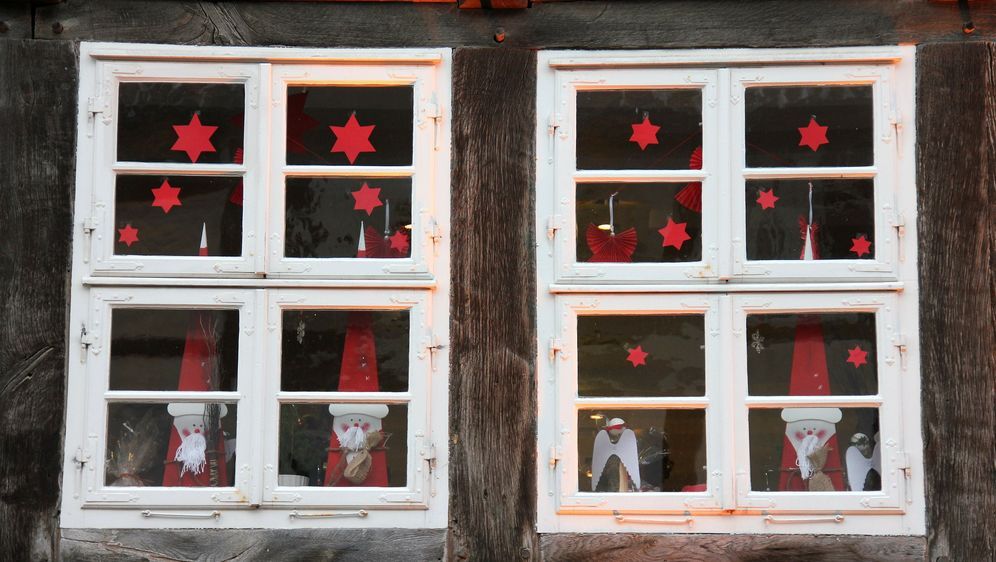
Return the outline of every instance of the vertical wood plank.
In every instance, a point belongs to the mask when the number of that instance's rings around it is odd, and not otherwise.
[[[446,554],[449,560],[528,560],[540,557],[535,529],[536,495],[535,452],[536,432],[535,345],[535,253],[533,237],[534,201],[535,53],[525,50],[496,49],[456,49],[453,63],[452,238],[450,461],[450,523]]]
[[[917,50],[917,128],[918,176],[921,357],[929,559],[945,561],[992,560],[996,552],[996,464],[993,459],[996,434],[996,245],[996,47],[989,42],[926,44]]]
[[[72,43],[23,40],[0,41],[0,118],[4,137],[0,145],[0,560],[54,560],[57,532],[63,434],[67,292],[72,214],[72,193],[77,72],[76,54]]]

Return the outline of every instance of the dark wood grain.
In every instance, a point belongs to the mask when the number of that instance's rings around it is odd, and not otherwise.
[[[679,535],[591,534],[543,535],[541,541],[544,560],[551,562],[651,562],[670,561],[695,562],[889,562],[924,560],[926,540],[922,537],[871,537],[829,536]]]
[[[30,4],[24,3],[0,3],[0,40],[5,39],[22,39],[31,38],[32,28],[32,13]]]
[[[72,42],[0,41],[0,118],[4,138],[0,145],[0,351],[0,560],[50,560],[53,556],[58,517],[64,400],[67,292],[72,216],[72,186],[77,76],[76,56]]]
[[[126,562],[145,560],[170,561],[234,561],[278,560],[282,562],[333,560],[337,562],[424,561],[441,560],[443,555],[444,530],[409,530],[401,529],[355,530],[338,529],[244,530],[89,530],[67,529],[62,532],[62,559],[75,561]]]
[[[922,45],[917,51],[917,124],[921,354],[921,367],[930,560],[993,560],[996,556],[996,463],[992,460],[996,444],[996,230],[996,46],[990,43]]]
[[[536,355],[534,219],[534,150],[536,58],[532,51],[501,49],[457,49],[453,61],[452,237],[450,457],[450,532],[446,541],[450,560],[520,560],[539,559],[535,529],[536,497],[535,449],[536,421],[535,359]]]
[[[637,0],[616,0],[540,3],[526,10],[461,10],[454,4],[349,3],[219,2],[136,0],[69,1],[37,9],[36,34],[38,38],[200,44],[238,44],[340,47],[494,46],[496,28],[505,29],[505,47],[584,49],[837,46],[964,40],[958,8],[953,4],[919,0],[877,2],[865,0],[756,0],[749,2],[734,0],[648,2]],[[974,38],[996,38],[996,4],[978,1],[971,10],[977,28]],[[55,23],[63,25],[60,35],[52,31]]]

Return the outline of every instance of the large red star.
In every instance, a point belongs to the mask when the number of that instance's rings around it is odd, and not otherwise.
[[[381,188],[371,188],[364,182],[359,190],[351,193],[355,201],[354,210],[365,210],[369,216],[375,208],[383,205],[379,197]]]
[[[153,206],[162,208],[164,213],[168,213],[173,206],[183,206],[179,199],[180,188],[172,186],[168,183],[168,180],[164,180],[160,187],[151,189],[154,196]]]
[[[318,125],[319,121],[304,112],[304,105],[306,102],[308,92],[302,92],[288,96],[287,125],[287,136],[286,140],[287,152],[298,153],[306,153],[307,149],[304,144],[302,137],[304,133]]]
[[[691,236],[687,234],[686,229],[687,223],[675,223],[670,216],[668,222],[664,227],[658,230],[663,238],[662,247],[671,246],[680,250],[684,242],[691,239]]]
[[[360,153],[367,152],[376,152],[376,150],[368,140],[376,125],[360,125],[353,113],[344,126],[329,126],[336,137],[336,141],[332,147],[330,152],[343,152],[346,156],[350,164],[353,164]]]
[[[118,242],[121,243],[125,243],[129,247],[135,242],[139,241],[138,234],[138,229],[134,228],[128,223],[125,227],[118,230],[120,236]]]
[[[813,152],[817,151],[820,146],[824,144],[828,144],[827,134],[828,126],[821,126],[816,122],[815,117],[811,117],[809,124],[805,127],[798,128],[801,138],[798,146],[808,146]]]
[[[659,144],[657,137],[657,133],[661,127],[654,125],[650,122],[649,117],[646,115],[641,123],[631,125],[633,133],[629,140],[637,143],[643,151],[649,144]]]
[[[628,356],[626,360],[632,363],[634,368],[640,365],[646,365],[646,358],[650,355],[643,350],[641,345],[629,350]]]
[[[848,350],[849,356],[846,361],[853,364],[855,368],[857,368],[867,363],[866,359],[869,352],[863,351],[858,344],[855,348]]]
[[[173,150],[186,152],[191,161],[196,163],[200,156],[204,152],[215,152],[216,150],[210,141],[210,138],[219,127],[213,126],[202,125],[198,116],[195,112],[188,125],[172,125],[178,137],[171,149]]]
[[[865,254],[870,254],[871,242],[866,239],[865,235],[861,235],[857,238],[852,238],[852,246],[849,251],[855,252],[859,258]]]
[[[390,237],[390,247],[395,250],[400,254],[405,255],[407,254],[410,246],[407,234],[399,229],[395,234]]]
[[[767,209],[774,209],[776,201],[780,199],[774,193],[772,188],[766,191],[759,190],[758,194],[757,203],[761,205],[762,210]]]

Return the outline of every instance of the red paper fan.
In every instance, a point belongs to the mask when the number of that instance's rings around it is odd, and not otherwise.
[[[367,226],[364,232],[364,238],[366,249],[363,257],[374,258],[400,258],[407,257],[407,250],[403,253],[396,248],[392,247],[391,238],[378,231],[375,228]]]
[[[701,182],[693,182],[687,184],[683,189],[676,194],[675,198],[677,202],[686,208],[695,212],[701,212],[702,186]],[[692,152],[689,163],[689,169],[698,170],[702,169],[702,148],[700,145]]]
[[[637,243],[637,237],[635,228],[630,228],[618,234],[614,234],[600,229],[595,224],[589,224],[586,233],[587,244],[593,254],[588,262],[606,262],[627,263],[632,261],[632,257]]]

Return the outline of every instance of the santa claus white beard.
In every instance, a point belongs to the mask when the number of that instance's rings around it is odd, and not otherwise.
[[[797,448],[797,463],[799,467],[801,475],[804,480],[811,478],[813,471],[809,456],[812,453],[819,447],[819,438],[815,435],[810,434],[803,439]]]
[[[358,426],[353,426],[344,432],[340,440],[341,441],[340,445],[344,448],[353,451],[358,451],[364,449],[366,446],[366,435],[362,428]]]
[[[175,455],[174,460],[181,463],[181,468],[180,477],[182,478],[186,472],[190,472],[195,475],[200,474],[204,470],[206,463],[206,438],[200,433],[194,432],[183,437],[180,445],[177,449]]]

